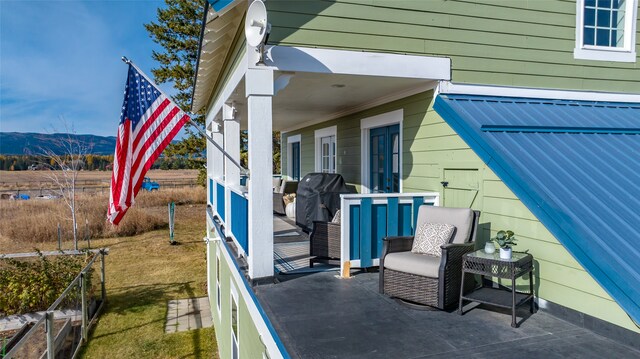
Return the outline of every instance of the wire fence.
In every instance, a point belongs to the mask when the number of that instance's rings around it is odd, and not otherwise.
[[[9,339],[1,343],[0,358],[4,359],[15,358],[35,358],[39,359],[70,358],[75,358],[81,347],[87,340],[89,331],[95,322],[104,305],[106,297],[105,282],[105,250],[100,250],[94,254],[88,263],[58,298],[35,323],[29,323]]]

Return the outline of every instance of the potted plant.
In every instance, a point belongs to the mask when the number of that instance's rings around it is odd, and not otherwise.
[[[492,240],[500,247],[500,259],[511,259],[512,251],[511,247],[516,245],[515,241],[516,241],[515,235],[513,231],[509,230],[500,230],[497,234]]]

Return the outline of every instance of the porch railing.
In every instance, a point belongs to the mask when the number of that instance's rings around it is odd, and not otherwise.
[[[225,222],[225,188],[223,184],[216,182],[216,210],[223,222],[224,220]]]
[[[248,247],[248,200],[244,194],[232,189],[231,192],[231,233],[245,253],[249,256]]]
[[[440,199],[439,193],[435,192],[421,193],[366,194],[350,194],[341,196],[341,272],[343,276],[348,276],[349,268],[365,268],[378,265],[382,246],[382,239],[387,236],[397,236],[410,235],[414,233],[419,206],[424,204],[438,206]]]
[[[212,215],[217,215],[224,225],[225,231],[225,235],[234,239],[238,247],[248,255],[248,199],[246,193],[240,188],[230,187],[229,209],[227,206],[225,192],[226,184],[219,179],[209,178],[209,204],[211,205]]]

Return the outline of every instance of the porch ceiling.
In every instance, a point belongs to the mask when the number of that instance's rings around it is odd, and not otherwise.
[[[279,131],[287,131],[354,113],[364,109],[433,88],[437,85],[437,81],[391,77],[334,74],[277,72],[274,77],[276,93],[273,99],[273,129]],[[244,81],[241,81],[230,99],[235,102],[240,114],[242,127],[246,129],[246,103]]]

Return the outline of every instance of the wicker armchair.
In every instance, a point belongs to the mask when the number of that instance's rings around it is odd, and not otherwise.
[[[452,224],[456,227],[451,242],[441,246],[442,252],[441,257],[411,253],[414,237],[388,237],[383,239],[383,246],[380,262],[379,289],[381,293],[413,303],[443,309],[455,308],[459,300],[461,285],[461,271],[463,254],[475,251],[475,243],[480,212],[468,209],[427,206],[422,205],[419,210],[416,228],[422,224],[427,222]],[[472,275],[465,279],[465,292],[472,290],[475,284]]]
[[[341,227],[340,223],[315,221],[313,223],[313,228],[310,235],[310,253],[311,257],[310,262],[310,267],[313,267],[314,262],[335,263],[339,263],[341,248]]]

